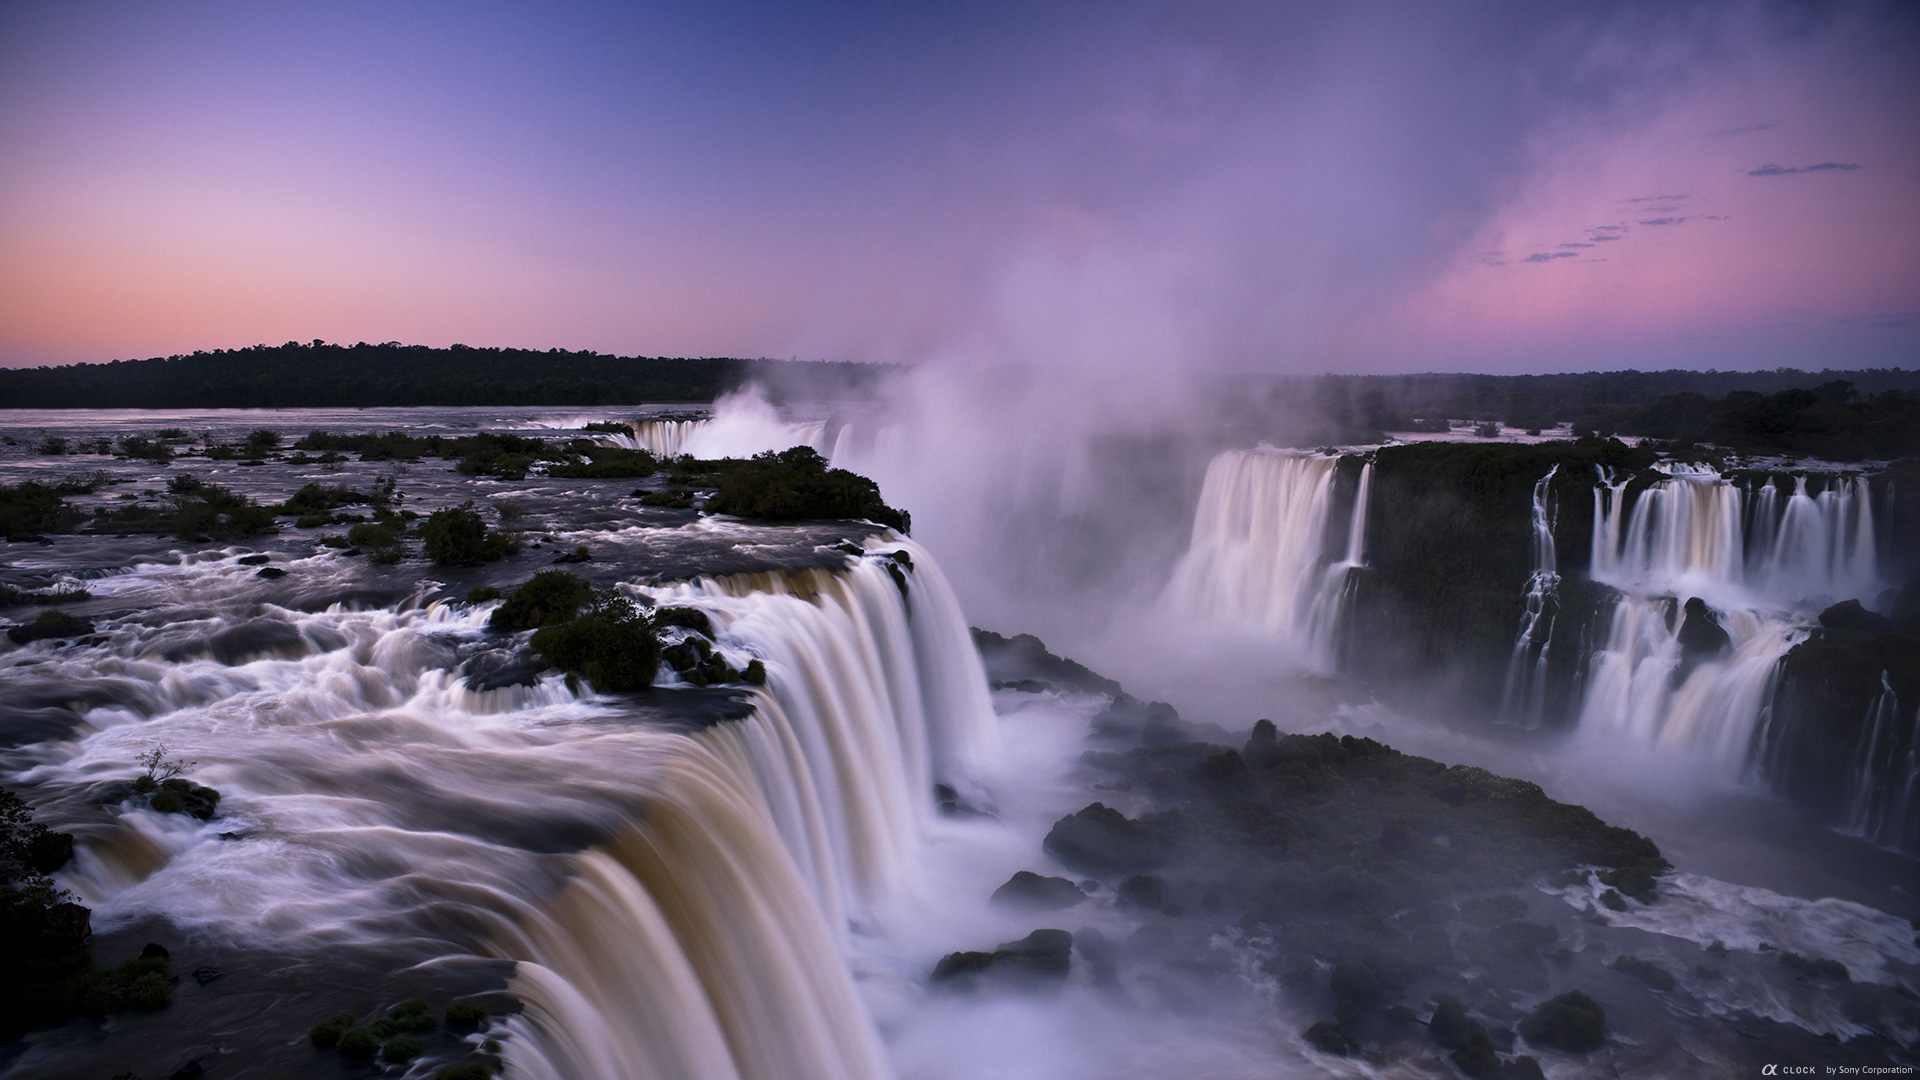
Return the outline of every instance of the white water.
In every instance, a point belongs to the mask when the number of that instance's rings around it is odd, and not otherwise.
[[[402,605],[401,610],[300,612],[254,605],[249,616],[294,629],[248,661],[222,665],[190,643],[233,619],[106,623],[107,649],[13,653],[35,676],[94,686],[104,698],[73,742],[39,747],[40,763],[16,779],[52,791],[133,775],[133,757],[158,742],[199,763],[193,777],[223,790],[222,815],[209,823],[128,807],[110,824],[80,828],[80,855],[59,880],[93,908],[102,931],[156,914],[234,942],[297,952],[337,945],[383,949],[398,963],[469,950],[521,961],[511,988],[527,1010],[507,1025],[505,1056],[517,1074],[559,1077],[883,1078],[890,1070],[845,962],[849,925],[892,891],[931,818],[936,779],[982,800],[996,733],[982,670],[956,602],[930,555],[907,540],[878,536],[868,549],[912,557],[905,596],[879,556],[855,560],[846,571],[772,574],[645,589],[660,600],[706,608],[729,660],[763,659],[770,677],[748,718],[686,735],[653,725],[617,700],[575,696],[557,679],[476,694],[451,670],[460,641],[483,641],[488,607]],[[198,559],[146,566],[93,584],[96,594],[150,604],[212,602],[252,581],[252,567]],[[610,838],[577,856],[539,854],[582,823]],[[321,575],[346,562],[324,555],[287,564],[295,571]]]
[[[1331,670],[1335,639],[1351,570],[1363,565],[1365,525],[1371,486],[1372,463],[1362,468],[1352,509],[1345,522],[1334,521],[1335,480],[1339,458],[1264,447],[1221,453],[1209,464],[1195,516],[1190,546],[1175,567],[1166,594],[1175,611],[1201,621],[1252,628],[1282,638],[1312,669]]]
[[[1622,510],[1625,482],[1604,477],[1595,490],[1591,568],[1594,579],[1621,589],[1604,647],[1591,657],[1579,719],[1581,733],[1642,750],[1696,753],[1730,779],[1748,768],[1771,699],[1779,663],[1824,607],[1843,598],[1862,598],[1871,603],[1881,587],[1870,493],[1864,479],[1837,479],[1817,498],[1808,495],[1806,478],[1797,478],[1795,494],[1782,498],[1771,484],[1751,494],[1704,467],[1675,465],[1670,478],[1646,488],[1628,513]],[[1684,619],[1680,603],[1699,596],[1713,609],[1732,647],[1685,670],[1678,637]]]

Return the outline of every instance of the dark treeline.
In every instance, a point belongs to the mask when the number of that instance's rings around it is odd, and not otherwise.
[[[339,345],[316,340],[141,360],[0,371],[0,408],[257,408],[498,405],[581,406],[710,401],[752,379],[797,394],[827,399],[864,393],[887,369],[876,365],[755,359],[623,357],[584,351],[475,348],[459,345],[444,349],[398,343]]]
[[[1232,386],[1224,396],[1229,416],[1265,437],[1298,445],[1372,442],[1388,431],[1424,430],[1444,421],[1492,421],[1523,429],[1544,430],[1569,422],[1576,433],[1634,435],[1682,443],[1709,443],[1748,452],[1808,455],[1843,461],[1920,455],[1920,370],[1805,371],[1779,369],[1763,372],[1631,371],[1512,376],[1428,374],[1401,376],[1334,376],[1258,381]]]

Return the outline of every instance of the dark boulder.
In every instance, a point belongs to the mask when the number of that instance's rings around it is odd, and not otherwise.
[[[991,952],[969,951],[948,954],[937,965],[931,978],[936,983],[968,981],[984,976],[1021,982],[1039,982],[1064,978],[1070,969],[1073,934],[1059,929],[1039,929],[1017,941],[1003,943]]]
[[[1520,1023],[1520,1032],[1531,1044],[1581,1054],[1596,1049],[1605,1043],[1607,1031],[1605,1014],[1601,1006],[1585,993],[1576,990],[1548,1000],[1526,1016]]]
[[[1682,660],[1682,671],[1689,671],[1700,663],[1727,654],[1732,648],[1730,635],[1720,626],[1716,617],[1701,598],[1693,597],[1686,601],[1682,623],[1677,634]]]
[[[1850,599],[1827,608],[1818,618],[1822,626],[1830,630],[1848,630],[1871,634],[1893,633],[1894,627],[1892,620],[1864,608],[1857,599]]]
[[[1116,896],[1120,906],[1159,910],[1165,906],[1164,885],[1161,877],[1156,874],[1138,874],[1125,879],[1117,889]]]
[[[1076,905],[1085,900],[1086,894],[1071,880],[1059,877],[1046,877],[1025,870],[1016,873],[992,894],[991,900],[993,904],[1037,910],[1058,910]]]
[[[93,633],[94,627],[91,621],[51,609],[41,611],[32,623],[14,626],[7,631],[7,635],[14,643],[23,645],[42,640],[66,639],[84,637]]]
[[[1330,1054],[1345,1056],[1359,1052],[1360,1047],[1356,1040],[1338,1023],[1327,1021],[1321,1021],[1313,1024],[1302,1034],[1306,1042],[1315,1049]]]
[[[1096,801],[1076,813],[1059,820],[1045,838],[1042,849],[1070,869],[1093,875],[1139,873],[1156,868],[1163,860],[1161,845],[1151,829]]]

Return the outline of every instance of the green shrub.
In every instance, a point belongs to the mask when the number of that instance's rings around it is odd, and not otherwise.
[[[379,1047],[379,1041],[367,1027],[357,1025],[347,1029],[340,1034],[336,1044],[339,1051],[348,1057],[359,1058],[371,1057]]]
[[[423,1046],[420,1040],[410,1035],[399,1035],[389,1040],[382,1049],[381,1056],[388,1063],[402,1064],[412,1060],[422,1052]]]
[[[37,482],[29,481],[14,485],[0,485],[0,535],[14,542],[39,534],[68,532],[80,521],[80,514],[69,507],[53,488]]]
[[[477,604],[499,599],[502,594],[499,588],[492,586],[478,586],[468,591],[466,598],[469,603]]]
[[[564,621],[571,618],[592,597],[592,587],[586,580],[563,570],[543,570],[514,590],[490,618],[490,625],[496,629],[509,630],[535,629],[547,623]]]
[[[777,452],[762,453],[747,461],[728,461],[721,468],[718,493],[707,503],[708,511],[769,520],[797,520],[831,518],[866,519],[906,532],[910,524],[907,514],[884,505],[878,485],[871,480],[843,469],[829,469],[827,461],[811,448],[803,446]]]
[[[434,511],[419,529],[427,555],[440,566],[464,565],[498,560],[515,551],[515,546],[498,532],[487,529],[484,519],[471,501],[459,506]]]
[[[586,679],[594,688],[603,692],[626,692],[640,690],[652,684],[657,671],[660,649],[654,626],[631,601],[613,591],[597,592],[589,603],[570,621],[545,625],[534,633],[530,644],[553,666]]]
[[[142,1009],[158,1009],[171,1003],[175,989],[165,976],[158,972],[147,972],[134,979],[126,991],[126,1000],[129,1006]]]
[[[391,524],[379,522],[361,522],[353,525],[349,530],[346,538],[348,543],[357,546],[375,549],[391,548],[397,544],[399,537],[398,530]]]
[[[309,1032],[309,1039],[315,1047],[323,1049],[335,1048],[344,1033],[355,1026],[356,1019],[352,1013],[341,1011],[311,1028]]]

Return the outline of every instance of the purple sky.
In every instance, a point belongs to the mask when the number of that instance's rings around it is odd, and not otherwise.
[[[95,361],[299,339],[558,346],[620,353],[1062,363],[1078,369],[1431,370],[1920,365],[1920,18],[1912,4],[1467,4],[639,5],[22,3],[0,10],[0,365]]]

